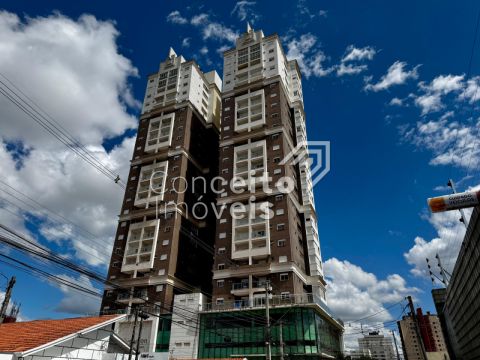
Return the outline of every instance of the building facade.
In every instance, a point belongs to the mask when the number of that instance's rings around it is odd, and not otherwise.
[[[372,359],[379,360],[395,360],[396,357],[393,346],[393,340],[391,337],[387,337],[383,335],[378,332],[372,332],[367,335],[365,335],[361,338],[358,338],[359,352],[364,354],[369,352]]]
[[[480,260],[480,222],[479,209],[477,206],[473,212],[459,253],[454,268],[447,290],[445,304],[443,312],[450,344],[456,359],[463,360],[480,358],[480,268],[479,264]]]
[[[399,330],[401,338],[404,356],[406,360],[423,360],[424,358],[421,341],[426,351],[427,359],[440,359],[444,360],[449,359],[447,347],[442,331],[440,319],[437,315],[433,315],[428,312],[424,315],[421,308],[418,308],[416,316],[420,333],[420,337],[418,336],[415,324],[415,320],[409,316],[404,316],[398,323]]]
[[[235,48],[224,52],[224,63],[219,160],[219,172],[224,185],[217,199],[218,213],[211,304],[207,305],[201,316],[201,326],[206,332],[201,335],[199,357],[266,356],[266,338],[260,322],[252,320],[262,317],[268,302],[273,314],[280,317],[295,308],[292,321],[299,321],[294,329],[286,329],[289,338],[285,352],[292,355],[335,355],[340,351],[342,325],[332,317],[326,303],[325,289],[309,162],[284,162],[294,151],[307,151],[305,119],[300,71],[295,60],[287,60],[278,35],[265,36],[262,31],[254,31],[250,27],[237,39]],[[222,324],[234,316],[244,316],[252,321],[231,323],[231,333],[226,344],[222,336],[211,332],[212,324]],[[273,356],[279,356],[278,323],[273,322],[271,343]]]
[[[107,312],[122,309],[130,310],[136,306],[148,307],[160,313],[171,313],[174,295],[198,290],[209,293],[211,288],[211,270],[213,259],[210,249],[213,245],[215,220],[212,214],[192,216],[194,205],[200,201],[208,205],[215,200],[214,193],[202,181],[208,182],[217,172],[217,162],[210,159],[217,158],[219,133],[221,79],[215,71],[203,73],[194,61],[187,61],[170,49],[169,57],[160,64],[159,71],[149,76],[132,160],[108,274],[108,281],[102,303],[102,311]],[[197,177],[202,182],[194,182]]]

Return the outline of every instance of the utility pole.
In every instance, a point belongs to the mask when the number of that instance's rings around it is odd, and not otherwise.
[[[142,313],[139,314],[140,319],[139,332],[136,345],[136,349],[135,360],[138,360],[140,347],[141,334],[144,320],[148,319],[148,316],[142,312]]]
[[[459,211],[461,215],[460,222],[462,222],[466,228],[468,228],[468,224],[466,223],[466,219],[465,214],[463,209],[459,209]],[[455,185],[452,179],[449,179],[447,184],[452,190],[453,194],[455,194],[457,193]]]
[[[128,360],[132,360],[132,356],[133,346],[135,339],[135,334],[136,326],[138,319],[138,308],[135,308],[134,310],[135,314],[133,328],[130,343],[130,347],[129,351]]]
[[[284,360],[284,351],[283,334],[283,323],[284,322],[280,321],[279,326],[279,334],[280,356],[280,360]]]
[[[418,341],[420,344],[422,352],[423,358],[425,360],[427,360],[427,356],[422,336],[421,335],[418,322],[417,316],[416,316],[412,298],[411,296],[407,296],[407,301],[408,301],[412,319],[413,319],[415,330],[417,335]]]
[[[266,292],[266,298],[265,302],[266,308],[266,342],[267,354],[266,358],[267,360],[271,360],[271,344],[270,323],[270,318],[269,303],[270,283],[267,279],[265,288]]]
[[[9,281],[6,290],[5,296],[2,305],[0,309],[0,324],[3,323],[4,319],[6,315],[7,308],[11,297],[12,290],[15,284],[16,280],[15,276],[12,276]]]
[[[392,329],[391,331],[393,338],[395,346],[397,358],[397,360],[400,360],[400,357],[397,343],[394,330]]]

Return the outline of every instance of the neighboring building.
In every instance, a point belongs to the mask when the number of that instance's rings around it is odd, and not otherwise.
[[[431,290],[432,297],[438,317],[440,321],[443,336],[450,358],[454,357],[453,356],[453,351],[447,331],[447,326],[446,324],[444,311],[446,299],[447,289],[445,288],[435,288]]]
[[[202,181],[208,183],[217,173],[217,162],[212,160],[218,158],[218,144],[221,101],[220,97],[221,79],[215,71],[203,73],[194,61],[187,61],[170,49],[168,58],[160,64],[159,71],[149,77],[132,160],[108,273],[108,279],[102,303],[102,312],[122,309],[131,312],[132,307],[141,306],[151,312],[166,314],[171,313],[175,294],[190,292],[194,289],[208,293],[211,289],[212,248],[215,235],[215,218],[212,212],[200,220],[192,215],[192,210],[201,197],[201,201],[210,207],[216,198],[208,185],[204,192]],[[160,322],[158,317],[151,320],[151,334],[147,351],[168,351],[155,337],[159,326],[165,325],[164,317]],[[195,185],[192,180],[197,177],[202,179]]]
[[[449,341],[456,359],[463,360],[476,359],[480,358],[480,255],[480,222],[479,209],[477,206],[473,212],[449,283],[443,312],[445,319]]]
[[[372,332],[367,335],[365,335],[361,338],[358,339],[359,348],[359,352],[364,354],[365,353],[370,352],[369,356],[373,359],[378,360],[396,360],[395,352],[393,346],[393,340],[391,337],[387,337],[376,332]]]
[[[198,293],[175,295],[174,302],[170,338],[170,342],[169,346],[171,357],[176,358],[189,359],[187,358],[196,359],[198,352],[199,322],[199,312],[206,303],[206,299],[205,295]]]
[[[369,349],[364,349],[362,350],[358,349],[354,349],[356,350],[351,350],[346,353],[345,355],[351,359],[353,360],[357,359],[372,358],[371,353]]]
[[[310,171],[307,161],[283,164],[282,160],[299,145],[306,149],[305,119],[300,71],[295,60],[287,61],[278,35],[264,36],[263,31],[254,31],[249,27],[237,40],[236,47],[224,53],[224,87],[222,95],[222,112],[219,166],[220,175],[230,184],[219,196],[217,203],[222,212],[217,221],[212,303],[201,313],[201,325],[199,358],[211,358],[235,356],[265,356],[267,351],[265,332],[265,310],[268,291],[272,331],[272,354],[279,357],[280,319],[289,325],[283,327],[284,353],[292,357],[307,354],[334,356],[340,352],[343,327],[331,314],[326,305],[325,290]],[[291,180],[294,188],[289,192],[282,192],[276,185],[283,177]]]
[[[108,360],[127,359],[129,350],[128,343],[113,331],[115,325],[126,317],[126,315],[108,315],[93,317],[74,318],[55,320],[41,320],[0,324],[0,360],[48,360],[60,358],[74,360]]]
[[[402,342],[403,352],[406,360],[424,360],[423,354],[420,341],[422,341],[427,355],[427,360],[442,359],[444,360],[449,359],[448,351],[442,331],[439,317],[428,312],[424,315],[421,308],[418,307],[416,317],[418,322],[421,339],[418,337],[414,319],[409,316],[405,316],[398,323],[399,330]]]

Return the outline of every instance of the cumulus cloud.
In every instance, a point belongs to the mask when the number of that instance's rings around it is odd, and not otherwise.
[[[55,311],[65,313],[83,315],[87,315],[98,314],[100,306],[100,298],[92,295],[88,295],[66,286],[67,285],[62,285],[56,284],[60,289],[63,294],[63,298],[55,308]],[[63,279],[93,291],[98,292],[99,290],[95,288],[89,279],[85,275],[81,275],[77,278],[64,274],[58,276]]]
[[[347,47],[346,52],[342,59],[342,62],[356,61],[365,60],[372,60],[376,53],[376,52],[374,48],[369,46],[361,48],[358,48],[352,45],[351,45]]]
[[[195,26],[201,29],[202,36],[204,40],[210,39],[214,40],[223,41],[227,41],[233,43],[235,42],[239,33],[226,26],[218,22],[211,20],[209,15],[205,13],[201,13],[196,15],[191,18],[190,23]]]
[[[459,221],[460,215],[459,211],[451,211],[446,212],[424,215],[423,216],[435,229],[437,234],[433,239],[428,240],[418,235],[414,240],[414,245],[404,255],[407,262],[412,266],[411,273],[417,277],[430,278],[429,272],[427,267],[426,258],[430,259],[434,272],[437,268],[437,262],[435,257],[438,253],[444,267],[451,273],[457,258],[465,233],[465,225]],[[472,211],[470,208],[464,210],[467,223],[469,221]],[[480,185],[467,189],[473,191],[479,191]],[[435,275],[439,276],[438,271]]]
[[[463,84],[464,75],[452,75],[440,75],[436,77],[428,84],[421,82],[419,83],[419,87],[423,93],[415,98],[415,104],[422,109],[422,115],[441,110],[444,106],[442,102],[442,97],[453,92],[458,92],[464,88],[464,82]],[[471,91],[467,92],[465,91],[463,97],[476,96],[471,94]]]
[[[331,258],[325,262],[324,266],[328,287],[328,303],[332,310],[338,317],[347,322],[365,318],[364,323],[373,323],[384,322],[392,319],[392,315],[386,308],[389,304],[393,304],[402,300],[407,295],[412,295],[418,292],[416,288],[407,286],[406,281],[399,274],[392,274],[381,280],[372,273],[367,272],[360,267],[345,260],[342,261],[335,258]]]
[[[389,103],[389,105],[396,106],[402,106],[403,104],[403,100],[397,97],[393,97]]]
[[[448,111],[437,119],[433,120],[419,121],[413,125],[407,125],[400,128],[400,134],[403,141],[411,144],[420,150],[427,150],[431,152],[433,156],[430,161],[430,165],[451,165],[468,169],[475,168],[480,164],[480,148],[476,146],[480,129],[480,120],[471,120],[461,123],[455,119],[455,115],[453,111]]]
[[[187,24],[188,22],[187,18],[183,17],[179,11],[177,10],[175,10],[168,14],[166,18],[167,21],[174,24]]]
[[[8,77],[85,146],[98,160],[125,179],[127,175],[135,138],[125,138],[112,149],[106,150],[103,145],[105,141],[113,137],[121,137],[128,130],[136,127],[136,119],[128,110],[136,111],[139,105],[130,92],[129,77],[137,75],[137,70],[128,59],[119,53],[116,43],[119,34],[113,23],[98,21],[94,16],[84,15],[76,21],[59,14],[22,20],[13,13],[0,12],[0,47],[7,55],[0,57],[0,72]],[[0,183],[0,195],[15,205],[1,203],[2,222],[28,235],[27,223],[31,220],[38,226],[38,233],[29,234],[35,238],[42,236],[47,240],[60,244],[64,254],[105,269],[108,263],[123,193],[122,189],[74,154],[4,98],[0,96],[0,120],[2,131],[0,135],[0,161],[2,165],[1,180],[79,226],[73,226],[58,218],[54,219],[45,211],[24,204],[7,194],[8,186]],[[87,229],[91,234],[87,236],[80,228]],[[7,210],[16,215],[6,216]],[[18,152],[21,147],[30,151]]]
[[[366,77],[366,83],[364,89],[376,92],[389,89],[391,87],[397,85],[401,85],[405,83],[410,79],[418,79],[418,71],[419,64],[410,70],[406,70],[407,64],[406,62],[397,61],[391,65],[387,71],[387,73],[383,75],[377,83],[371,84],[372,77]]]
[[[317,37],[311,33],[303,34],[298,38],[289,39],[287,43],[287,53],[286,55],[289,60],[296,59],[303,74],[307,79],[311,76],[322,77],[331,73],[335,69],[332,67],[326,69],[323,65],[324,61],[327,59],[324,52],[314,46],[317,44]]]
[[[187,37],[183,39],[182,42],[182,47],[186,48],[190,47],[191,42],[191,38],[189,37]]]

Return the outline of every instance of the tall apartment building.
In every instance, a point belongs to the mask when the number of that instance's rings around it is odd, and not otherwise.
[[[391,337],[387,337],[383,335],[378,332],[372,332],[367,335],[365,335],[361,338],[358,339],[359,348],[359,352],[363,354],[370,353],[370,358],[377,360],[395,360],[396,357],[393,346],[393,340]]]
[[[218,158],[218,147],[221,100],[221,79],[215,71],[204,73],[194,61],[187,61],[170,49],[167,59],[161,63],[158,71],[149,77],[132,160],[108,273],[108,278],[112,285],[106,285],[102,306],[104,312],[141,306],[153,308],[162,313],[170,313],[174,295],[199,291],[207,293],[211,292],[211,271],[213,260],[209,247],[213,247],[213,240],[215,236],[215,216],[210,212],[206,217],[192,216],[192,207],[200,201],[208,205],[215,200],[214,192],[191,179],[202,178],[207,182],[218,173],[217,162],[210,160]],[[148,350],[155,350],[155,343],[151,343]],[[159,325],[157,320],[153,327],[155,333]],[[157,338],[153,333],[152,342]]]
[[[415,324],[415,320],[409,316],[405,316],[398,323],[399,330],[402,342],[404,356],[406,360],[424,360],[423,352],[421,342],[423,342],[428,360],[432,360],[436,359],[443,360],[449,359],[446,343],[443,334],[439,317],[428,312],[424,315],[421,308],[418,308],[416,316],[420,333],[420,337],[418,336]]]
[[[480,358],[480,269],[479,265],[480,261],[480,208],[475,206],[469,222],[467,231],[463,240],[446,292],[446,296],[443,314],[445,318],[446,332],[449,339],[449,344],[453,353],[451,358],[463,359],[467,360]]]
[[[223,190],[217,201],[220,215],[216,227],[212,301],[202,313],[201,324],[199,358],[211,358],[254,355],[265,356],[267,350],[264,329],[266,302],[271,307],[272,335],[276,340],[272,350],[273,356],[279,356],[279,321],[284,320],[289,326],[284,328],[285,354],[322,354],[334,356],[340,351],[342,325],[332,317],[326,305],[325,290],[310,170],[307,162],[283,164],[282,160],[298,146],[306,151],[306,130],[300,69],[296,61],[287,60],[278,35],[264,36],[263,31],[255,31],[248,27],[247,31],[237,39],[235,48],[224,52],[222,108],[219,155],[219,175],[225,180]],[[286,183],[285,178],[291,181],[291,191],[284,191],[280,185]],[[238,321],[237,315],[251,321]]]

